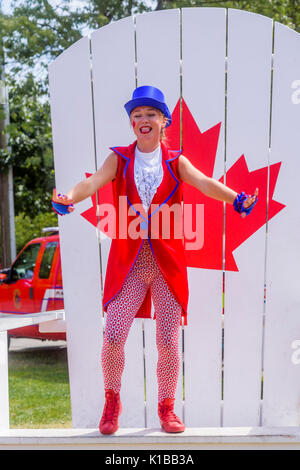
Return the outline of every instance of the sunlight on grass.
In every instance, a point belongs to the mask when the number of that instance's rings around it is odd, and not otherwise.
[[[70,393],[67,360],[67,353],[66,349],[46,349],[42,350],[37,350],[9,352],[9,386],[10,408],[10,428],[47,428],[72,427],[71,417]]]

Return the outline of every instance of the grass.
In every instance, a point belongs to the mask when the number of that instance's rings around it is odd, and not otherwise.
[[[45,349],[41,349],[22,351],[10,351],[8,360],[9,368],[10,428],[53,428],[72,427],[69,382],[67,360],[67,352],[66,348],[49,348]]]

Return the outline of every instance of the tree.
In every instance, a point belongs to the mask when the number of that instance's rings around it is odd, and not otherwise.
[[[13,10],[12,14],[2,15],[1,27],[3,32],[3,42],[9,67],[12,74],[21,73],[23,77],[34,69],[46,69],[49,62],[82,37],[86,31],[98,29],[111,21],[123,18],[137,12],[150,11],[146,1],[136,0],[98,0],[82,1],[82,7],[74,9],[70,0],[61,0],[55,7],[47,0],[13,0],[12,5]]]
[[[39,98],[44,95],[41,88],[34,80],[30,74],[24,82],[19,83],[11,79],[10,94],[10,123],[7,127],[9,138],[8,144],[11,150],[2,150],[0,154],[1,158],[0,171],[12,164],[14,171],[15,213],[24,212],[32,217],[40,212],[49,211],[52,190],[54,183],[54,175],[52,149],[52,138],[50,118],[50,109],[48,100],[44,102]]]

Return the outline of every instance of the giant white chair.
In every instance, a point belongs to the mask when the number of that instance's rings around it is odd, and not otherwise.
[[[58,192],[65,192],[98,169],[109,153],[109,146],[127,145],[135,139],[123,106],[136,86],[151,84],[163,90],[183,140],[176,142],[170,126],[170,140],[183,147],[183,152],[199,168],[237,190],[253,191],[257,185],[260,191],[258,204],[248,218],[242,219],[227,205],[212,203],[186,186],[187,201],[204,203],[204,245],[198,252],[187,253],[190,294],[187,326],[182,326],[182,371],[177,392],[176,409],[188,428],[223,427],[261,427],[281,427],[298,426],[300,422],[300,247],[300,222],[298,180],[300,173],[300,34],[267,17],[239,10],[218,8],[186,8],[147,13],[114,22],[77,41],[49,65],[49,73],[56,183]],[[102,202],[94,197],[78,204],[73,215],[59,218],[73,428],[96,428],[103,409],[104,395],[101,366],[101,352],[104,322],[101,301],[110,242],[88,218],[87,213],[97,221],[96,206]],[[123,410],[120,420],[120,428],[158,428],[155,329],[153,319],[135,319],[126,344],[126,362],[121,391]]]

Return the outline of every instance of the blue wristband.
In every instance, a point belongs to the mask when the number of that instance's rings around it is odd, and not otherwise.
[[[70,214],[70,213],[68,210],[69,207],[73,207],[73,204],[65,205],[66,204],[57,203],[53,201],[51,201],[52,207],[55,212],[59,215],[63,215]]]
[[[244,201],[249,197],[243,192],[240,194],[238,194],[234,201],[233,205],[235,210],[239,213],[246,213],[246,215],[249,215],[257,201],[257,196],[254,202],[247,208],[244,207]]]

